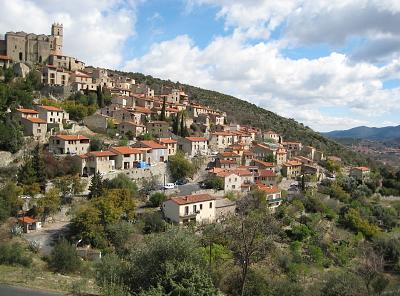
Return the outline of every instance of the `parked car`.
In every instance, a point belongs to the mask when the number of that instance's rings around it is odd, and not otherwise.
[[[164,189],[174,189],[175,188],[175,184],[173,183],[167,183],[164,185]]]
[[[175,183],[175,185],[183,185],[188,183],[188,180],[186,179],[179,179],[181,180],[177,180]]]

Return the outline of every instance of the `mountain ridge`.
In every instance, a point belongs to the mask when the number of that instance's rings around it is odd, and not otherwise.
[[[356,139],[379,140],[384,140],[395,139],[400,138],[400,125],[397,126],[375,127],[360,126],[345,130],[335,130],[330,132],[320,133],[323,135],[332,138],[351,138]]]

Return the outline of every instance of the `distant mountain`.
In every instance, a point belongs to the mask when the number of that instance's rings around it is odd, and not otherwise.
[[[398,126],[391,126],[379,128],[362,126],[346,130],[337,130],[320,134],[332,138],[347,138],[360,139],[377,140],[379,141],[396,139],[400,138],[400,125]]]

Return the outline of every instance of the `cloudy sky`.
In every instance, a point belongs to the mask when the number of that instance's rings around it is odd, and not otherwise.
[[[0,0],[0,32],[23,30],[36,33],[49,33],[51,22],[63,22],[65,40],[64,53],[84,60],[87,64],[131,71],[138,71],[158,77],[191,84],[227,93],[249,101],[284,116],[293,118],[320,131],[348,128],[360,125],[379,126],[400,125],[400,0],[394,0],[148,0]]]

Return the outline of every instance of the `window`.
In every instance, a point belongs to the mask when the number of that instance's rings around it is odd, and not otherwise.
[[[213,205],[211,201],[209,204],[209,208],[212,208]]]
[[[189,207],[187,206],[185,206],[185,212],[184,210],[185,215],[188,215],[189,211]]]
[[[203,206],[204,205],[200,204],[200,210],[202,210]]]
[[[193,205],[193,212],[195,213],[197,210],[197,205]]]

